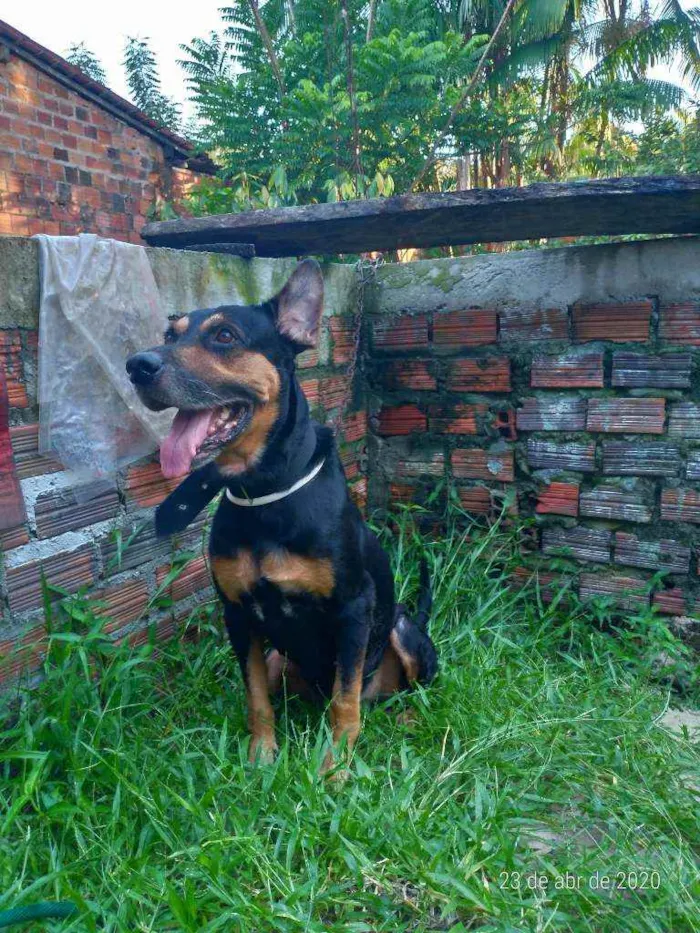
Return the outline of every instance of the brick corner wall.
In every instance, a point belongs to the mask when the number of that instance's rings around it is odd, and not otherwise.
[[[85,232],[141,244],[140,231],[152,211],[163,198],[178,201],[198,177],[185,168],[171,168],[159,143],[66,87],[28,62],[11,54],[7,62],[0,62],[0,235],[30,236],[35,234],[72,235]]]
[[[392,502],[425,501],[439,481],[456,493],[466,513],[491,518],[509,502],[509,511],[535,523],[528,554],[518,578],[525,579],[537,568],[543,583],[565,578],[583,599],[606,595],[624,607],[655,605],[659,611],[676,615],[699,610],[700,475],[700,278],[685,266],[684,255],[700,261],[699,243],[660,242],[595,252],[596,248],[529,255],[540,270],[540,294],[523,298],[526,258],[522,254],[491,259],[419,263],[399,274],[388,270],[380,284],[370,324],[370,506],[384,508]],[[601,284],[599,271],[613,260],[620,279]],[[630,293],[630,298],[599,300],[602,287]],[[582,257],[591,265],[590,275],[581,275]],[[651,586],[655,572],[663,571],[662,579]],[[638,264],[647,254],[648,268]]]

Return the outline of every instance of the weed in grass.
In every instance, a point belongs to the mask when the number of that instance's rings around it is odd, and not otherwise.
[[[698,690],[689,658],[659,618],[643,615],[620,625],[603,604],[595,618],[571,599],[545,604],[535,584],[519,592],[507,587],[515,531],[451,525],[441,540],[422,541],[409,511],[384,535],[395,562],[399,598],[411,600],[419,555],[426,550],[434,570],[435,610],[430,630],[440,652],[441,674],[431,687],[367,710],[348,783],[334,788],[317,776],[327,734],[323,715],[289,696],[280,700],[279,756],[272,766],[248,766],[244,703],[238,669],[214,616],[199,622],[202,638],[130,649],[110,642],[84,599],[53,619],[43,679],[29,695],[6,697],[5,728],[0,739],[0,909],[39,900],[73,900],[80,906],[80,918],[41,929],[72,931],[308,931],[312,933],[431,930],[688,931],[700,929],[697,747],[688,735],[672,736],[658,722],[674,695],[656,661],[662,652],[689,705]]]

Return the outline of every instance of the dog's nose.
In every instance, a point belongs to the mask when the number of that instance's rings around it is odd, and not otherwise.
[[[131,356],[126,363],[126,370],[133,384],[137,385],[148,385],[153,381],[163,366],[161,358],[157,353],[150,351],[145,351]]]

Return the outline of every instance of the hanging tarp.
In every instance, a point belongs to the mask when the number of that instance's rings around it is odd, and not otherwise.
[[[40,452],[53,455],[83,480],[113,480],[116,470],[154,450],[172,420],[172,413],[156,415],[141,405],[127,377],[124,364],[129,354],[161,342],[166,317],[144,247],[84,234],[73,237],[36,236],[40,246],[41,290],[39,349]]]

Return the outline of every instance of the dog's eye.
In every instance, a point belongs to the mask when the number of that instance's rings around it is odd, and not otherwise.
[[[221,327],[216,333],[215,338],[216,342],[224,344],[231,344],[235,340],[235,336],[233,332],[230,328],[226,327]]]
[[[177,336],[173,330],[167,330],[164,335],[164,343],[171,343],[176,342]]]

